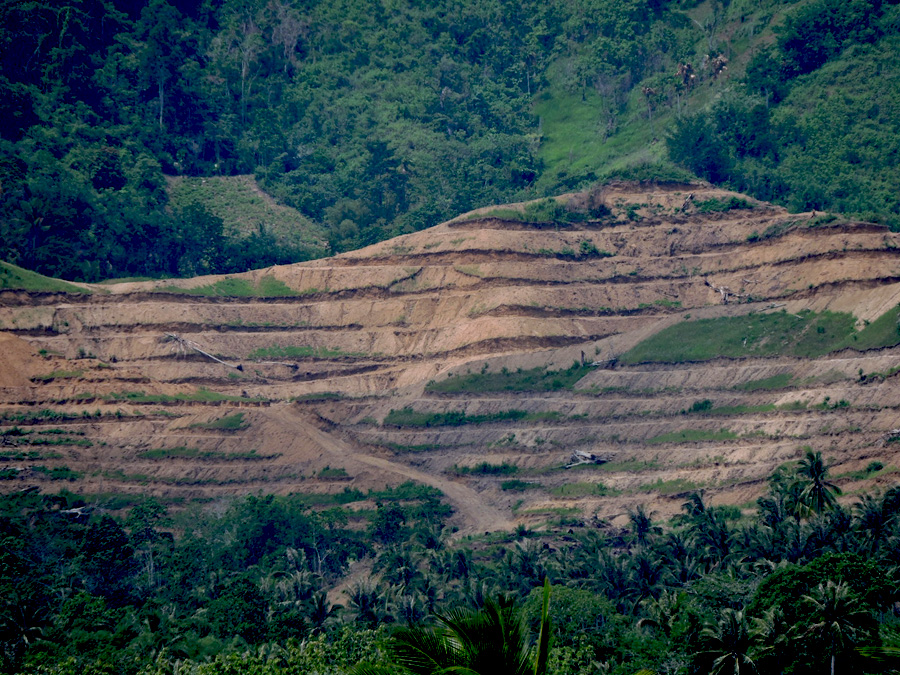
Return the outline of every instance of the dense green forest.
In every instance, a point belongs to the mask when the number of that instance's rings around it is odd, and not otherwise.
[[[469,665],[484,675],[530,671],[540,628],[550,657],[537,672],[558,673],[759,673],[896,672],[900,642],[900,487],[841,500],[821,455],[810,450],[799,461],[782,466],[770,479],[764,496],[743,508],[710,506],[699,492],[687,495],[679,516],[663,524],[639,506],[630,511],[625,528],[566,516],[552,532],[519,531],[453,539],[446,522],[451,513],[436,490],[412,484],[366,494],[349,488],[333,496],[256,496],[233,501],[173,505],[172,513],[156,499],[15,493],[0,499],[0,641],[3,672],[94,675],[117,673],[153,675],[390,672],[437,673],[438,669],[403,669],[394,662],[410,663],[403,644],[427,645],[437,664]],[[468,633],[472,645],[463,655],[447,653],[448,628]],[[326,593],[349,570],[353,576],[339,599]],[[551,584],[549,615],[542,620],[542,584]],[[526,670],[496,664],[500,652],[525,665]],[[487,656],[475,635],[491,636]]]
[[[833,209],[900,224],[897,60],[900,6],[886,0],[818,0],[803,3],[739,0],[581,0],[566,2],[359,0],[325,3],[284,0],[72,0],[56,3],[3,0],[0,9],[0,258],[35,271],[74,280],[228,272],[327,255],[426,227],[475,207],[552,194],[615,175],[641,178],[675,176],[674,162],[707,179],[800,209]],[[316,225],[293,240],[277,237],[262,217],[239,235],[227,230],[206,199],[173,200],[166,178],[250,175],[281,205],[299,210],[298,228]]]

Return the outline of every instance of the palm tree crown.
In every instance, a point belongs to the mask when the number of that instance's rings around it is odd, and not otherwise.
[[[798,472],[803,486],[800,495],[800,501],[813,512],[820,513],[833,508],[837,505],[836,496],[841,494],[840,487],[828,481],[828,468],[825,464],[820,452],[807,451],[805,457],[798,462]]]
[[[532,649],[524,613],[514,599],[502,596],[496,599],[488,598],[481,609],[458,608],[437,617],[438,625],[433,627],[417,626],[396,630],[387,646],[390,662],[402,672],[414,675],[436,675],[446,673],[457,673],[461,675],[541,675],[545,674],[549,647],[550,624],[548,616],[549,584],[545,580],[541,630],[536,649]],[[363,665],[353,671],[354,675],[384,675],[398,671]]]

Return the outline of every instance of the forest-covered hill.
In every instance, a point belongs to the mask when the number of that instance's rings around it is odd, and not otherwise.
[[[37,271],[74,280],[228,272],[327,255],[426,227],[478,206],[544,195],[583,186],[613,172],[632,177],[674,176],[676,164],[710,180],[799,209],[838,210],[897,225],[898,91],[896,69],[900,7],[884,0],[818,0],[800,3],[740,0],[580,0],[576,2],[416,2],[376,0],[326,3],[254,0],[248,2],[81,0],[53,4],[8,0],[0,4],[0,258]],[[208,199],[172,200],[164,177],[249,176],[282,205],[300,211],[297,237],[284,239],[261,217],[239,230],[225,226]]]

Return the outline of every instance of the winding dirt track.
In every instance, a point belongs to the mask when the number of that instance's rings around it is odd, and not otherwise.
[[[454,508],[462,521],[458,526],[457,536],[482,532],[514,529],[514,524],[501,511],[487,504],[477,492],[466,485],[395,462],[382,458],[364,454],[350,444],[318,428],[312,416],[296,414],[296,410],[289,405],[271,410],[272,414],[286,427],[295,429],[299,435],[307,436],[322,449],[345,461],[352,460],[372,467],[380,471],[395,474],[439,489]]]

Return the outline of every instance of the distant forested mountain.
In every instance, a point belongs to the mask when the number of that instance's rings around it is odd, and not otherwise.
[[[477,206],[548,194],[595,181],[611,171],[643,178],[671,174],[670,159],[700,176],[801,208],[840,209],[896,221],[900,213],[896,190],[898,91],[894,74],[900,22],[897,4],[875,0],[818,0],[812,3],[672,0],[481,1],[343,0],[325,3],[295,0],[74,0],[52,3],[0,1],[0,257],[40,272],[80,280],[139,275],[183,275],[233,271],[327,255],[426,227]],[[213,177],[248,174],[276,200],[325,228],[321,241],[287,244],[260,222],[249,235],[227,234],[221,218],[203,203],[171,202],[165,176]]]

